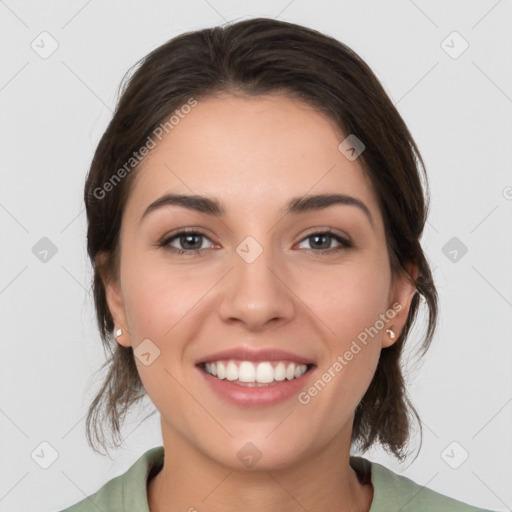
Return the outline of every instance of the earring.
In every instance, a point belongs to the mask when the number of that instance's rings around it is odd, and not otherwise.
[[[115,333],[115,337],[117,337],[121,335],[122,333],[122,329],[120,328],[116,330]]]
[[[386,333],[388,334],[392,341],[393,340],[394,340],[396,336],[395,332],[391,329],[386,329]]]

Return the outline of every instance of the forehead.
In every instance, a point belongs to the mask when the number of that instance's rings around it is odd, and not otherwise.
[[[349,194],[365,202],[375,218],[379,216],[376,199],[370,179],[364,173],[358,160],[351,161],[337,148],[346,137],[332,120],[303,102],[280,95],[273,94],[247,98],[228,95],[202,100],[175,124],[143,161],[137,172],[126,208],[127,214],[140,216],[148,204],[167,192],[204,195],[220,198],[230,216],[230,210],[237,214],[263,212],[281,208],[291,197],[329,192]]]

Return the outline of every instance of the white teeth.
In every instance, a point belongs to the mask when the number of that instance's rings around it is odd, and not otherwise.
[[[237,366],[233,361],[229,361],[226,371],[226,379],[231,381],[239,379],[238,378],[238,368]]]
[[[276,366],[274,370],[274,379],[277,381],[281,381],[285,380],[286,376],[286,369],[284,363],[280,362],[276,365]]]
[[[217,373],[217,377],[220,379],[225,379],[226,377],[226,370],[224,364],[221,362],[217,362],[217,364],[215,363],[210,363],[210,367],[216,366]]]
[[[220,379],[224,379],[246,383],[271,383],[274,381],[292,380],[301,376],[307,371],[307,365],[302,364],[279,362],[274,366],[271,362],[266,362],[254,363],[250,361],[241,361],[238,365],[234,360],[205,363],[204,369],[208,373]]]
[[[273,382],[274,378],[274,371],[271,364],[268,362],[263,362],[258,364],[256,378],[257,381],[261,383],[268,383]]]
[[[243,361],[240,365],[238,369],[238,377],[241,382],[256,382],[256,372],[255,368],[253,364],[247,361]]]

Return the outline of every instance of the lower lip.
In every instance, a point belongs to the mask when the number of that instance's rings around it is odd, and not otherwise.
[[[305,383],[314,369],[313,367],[301,376],[290,380],[279,381],[278,383],[263,387],[247,387],[236,384],[226,379],[219,379],[207,373],[201,368],[197,367],[198,370],[214,392],[218,394],[220,397],[237,406],[258,407],[269,406],[283,402],[296,395],[305,387]]]

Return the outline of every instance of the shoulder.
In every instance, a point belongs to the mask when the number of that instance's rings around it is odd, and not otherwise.
[[[350,465],[361,472],[370,472],[374,491],[374,498],[369,512],[389,512],[393,511],[410,512],[437,512],[441,510],[445,512],[494,512],[488,509],[479,508],[439,493],[419,484],[404,476],[396,473],[382,465],[368,460],[362,457],[350,456]]]
[[[111,512],[119,512],[127,510],[136,510],[140,512],[149,512],[147,501],[147,482],[149,474],[160,469],[163,464],[164,449],[160,446],[147,451],[124,473],[110,480],[95,493],[89,496],[60,512],[97,512],[101,510]]]

